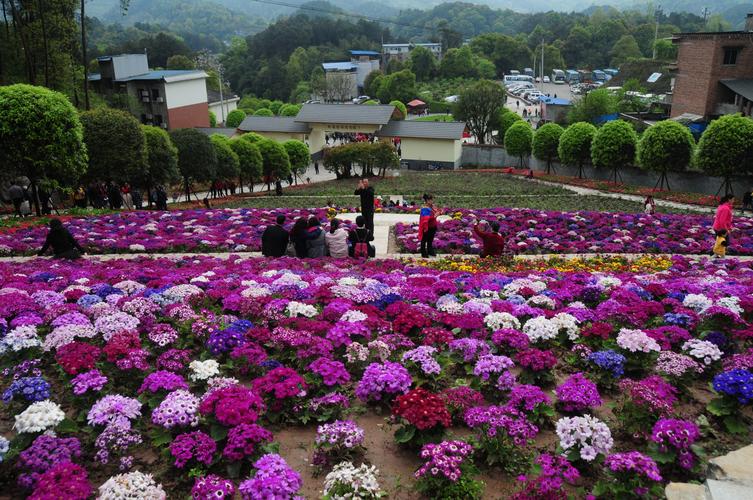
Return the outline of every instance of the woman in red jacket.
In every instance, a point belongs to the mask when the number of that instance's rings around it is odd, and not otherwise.
[[[726,239],[727,247],[729,247],[730,237],[730,233],[732,229],[732,208],[734,201],[734,195],[726,195],[721,198],[717,209],[712,227],[717,237],[723,237]]]
[[[437,218],[437,214],[435,209],[432,195],[428,194],[423,194],[424,206],[420,209],[419,230],[418,237],[420,241],[420,251],[423,258],[436,255],[433,246],[433,241],[438,227]]]

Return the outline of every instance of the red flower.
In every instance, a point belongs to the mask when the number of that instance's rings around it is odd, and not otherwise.
[[[411,424],[421,430],[430,429],[438,425],[445,427],[449,427],[451,423],[451,417],[441,397],[422,388],[418,388],[396,398],[392,411],[393,415],[399,416],[404,418]]]

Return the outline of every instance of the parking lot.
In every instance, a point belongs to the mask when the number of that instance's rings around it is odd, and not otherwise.
[[[571,100],[578,97],[572,94],[569,84],[540,83],[536,83],[535,87],[544,94],[548,94],[553,97],[561,98]],[[527,114],[531,114],[535,117],[537,108],[540,110],[540,106],[536,103],[528,102],[513,95],[509,95],[506,105],[508,109],[517,113],[522,116],[524,109],[527,110]],[[531,121],[537,122],[538,118],[535,118]]]

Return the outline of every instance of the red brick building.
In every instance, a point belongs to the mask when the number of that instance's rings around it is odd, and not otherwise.
[[[753,14],[749,14],[746,23],[746,31],[726,32],[681,33],[674,36],[673,41],[678,48],[677,67],[673,92],[671,116],[675,117],[685,114],[698,115],[710,120],[724,114],[742,113],[750,117],[753,113]]]

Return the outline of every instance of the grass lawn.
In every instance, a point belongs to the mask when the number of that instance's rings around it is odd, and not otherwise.
[[[417,118],[412,121],[435,122],[451,122],[455,121],[451,115],[432,115],[428,116],[425,116]]]

